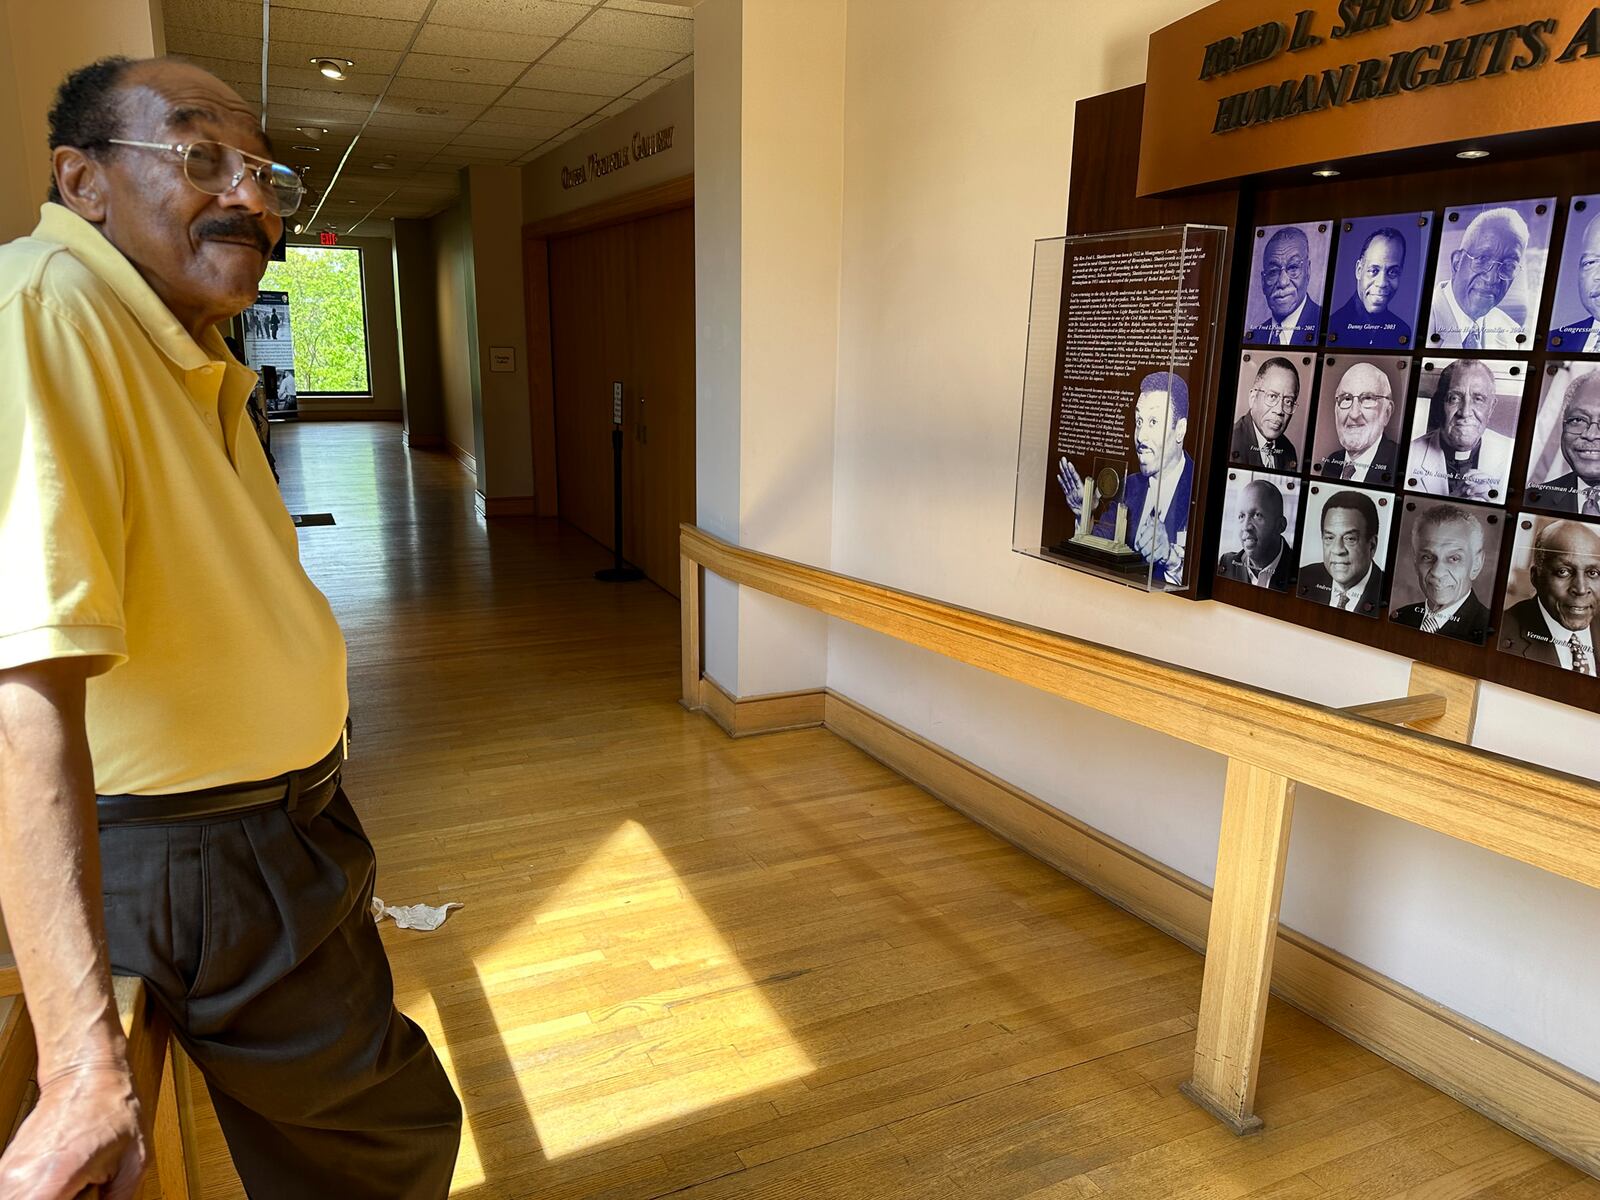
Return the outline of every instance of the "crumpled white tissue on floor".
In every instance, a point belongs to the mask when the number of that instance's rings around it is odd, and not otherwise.
[[[375,895],[371,903],[374,922],[381,922],[385,916],[392,917],[399,928],[426,931],[436,931],[445,921],[451,910],[463,907],[461,902],[449,902],[442,906],[433,906],[422,904],[406,906],[388,906]]]

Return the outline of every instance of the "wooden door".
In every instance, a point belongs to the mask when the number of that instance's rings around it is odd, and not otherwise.
[[[550,239],[549,276],[559,515],[608,548],[612,543],[612,382],[624,383],[624,555],[673,596],[679,594],[678,526],[695,517],[694,468],[695,434],[693,209],[685,208],[592,231]]]

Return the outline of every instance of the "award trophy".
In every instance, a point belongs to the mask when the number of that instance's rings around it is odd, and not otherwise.
[[[1105,464],[1084,480],[1074,535],[1056,548],[1062,553],[1118,572],[1138,572],[1148,569],[1145,561],[1127,542],[1128,511],[1126,504],[1120,501],[1124,476],[1114,465]],[[1095,512],[1101,500],[1109,501],[1115,514],[1113,536],[1109,538],[1095,534]]]

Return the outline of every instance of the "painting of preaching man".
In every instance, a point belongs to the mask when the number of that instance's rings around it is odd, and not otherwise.
[[[1259,228],[1254,265],[1260,292],[1250,298],[1246,340],[1254,344],[1306,345],[1315,343],[1321,323],[1320,301],[1326,282],[1328,244],[1331,237],[1326,222]]]
[[[1548,341],[1549,347],[1573,354],[1600,354],[1600,285],[1600,202],[1600,195],[1574,198],[1569,219],[1566,243],[1552,317],[1552,330]]]
[[[1486,640],[1491,611],[1474,590],[1487,565],[1492,579],[1495,556],[1487,554],[1483,518],[1467,506],[1433,502],[1414,505],[1403,520],[1399,553],[1408,552],[1420,600],[1397,608],[1391,618],[1398,624],[1480,645]]]
[[[1244,399],[1248,410],[1234,422],[1230,452],[1231,460],[1248,466],[1293,473],[1298,469],[1299,457],[1295,442],[1288,433],[1299,402],[1301,389],[1300,373],[1290,359],[1280,356],[1266,357],[1252,371],[1249,353],[1241,364],[1241,376],[1250,380]]]
[[[1506,608],[1500,649],[1521,657],[1591,677],[1597,674],[1593,621],[1600,601],[1600,527],[1568,519],[1545,521],[1524,521],[1531,531],[1518,537],[1519,558],[1524,550],[1525,539],[1532,538],[1526,578],[1534,594]]]
[[[1357,488],[1333,490],[1325,486],[1312,488],[1327,495],[1319,513],[1315,507],[1308,513],[1306,533],[1302,540],[1302,561],[1299,573],[1298,594],[1305,599],[1334,608],[1376,617],[1386,592],[1386,576],[1380,559],[1387,539],[1387,506],[1381,509],[1372,496]]]
[[[1514,350],[1530,348],[1549,242],[1551,199],[1482,207],[1475,212],[1457,239],[1451,229],[1442,237],[1431,313],[1430,346],[1466,350]],[[1538,213],[1537,234],[1530,227],[1528,215]],[[1474,210],[1462,209],[1450,215],[1461,218]]]
[[[1171,588],[1182,585],[1191,494],[1194,482],[1194,463],[1184,445],[1188,427],[1189,395],[1187,383],[1178,375],[1160,370],[1144,377],[1134,404],[1133,445],[1139,472],[1129,474],[1123,485],[1122,502],[1128,507],[1126,542],[1152,567],[1152,578]],[[1071,511],[1078,512],[1083,500],[1083,480],[1069,458],[1060,458],[1056,479]],[[1115,536],[1115,505],[1098,519],[1093,533],[1108,538]]]
[[[1353,287],[1349,297],[1330,314],[1327,330],[1329,344],[1341,347],[1398,349],[1411,347],[1416,306],[1416,288],[1414,282],[1402,292],[1402,285],[1407,283],[1408,245],[1406,235],[1394,225],[1380,225],[1361,239],[1354,264],[1345,264],[1345,247],[1341,241],[1340,272],[1348,268]],[[1336,280],[1336,288],[1344,285],[1344,279]],[[1359,232],[1352,223],[1352,232]]]
[[[1438,372],[1431,400],[1418,404],[1417,419],[1425,428],[1410,442],[1406,486],[1419,492],[1487,502],[1503,501],[1509,484],[1514,438],[1491,428],[1501,401],[1495,367],[1521,372],[1518,365],[1479,359],[1452,359]],[[1510,429],[1516,429],[1515,403],[1508,415]],[[1430,375],[1424,370],[1424,388]]]

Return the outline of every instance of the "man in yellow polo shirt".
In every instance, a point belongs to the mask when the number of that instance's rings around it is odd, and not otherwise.
[[[390,970],[370,915],[373,850],[339,784],[347,706],[344,642],[327,603],[299,566],[295,531],[244,411],[255,377],[232,358],[214,327],[252,303],[270,251],[301,196],[295,172],[277,164],[249,106],[208,73],[180,62],[109,60],[77,71],[63,84],[50,120],[55,184],[33,235],[0,248],[0,897],[38,1039],[40,1102],[0,1160],[0,1196],[69,1200],[94,1183],[114,1200],[133,1195],[146,1153],[109,979],[112,971],[143,976],[206,1077],[234,1161],[252,1197],[444,1197],[459,1140],[460,1106],[424,1034],[394,1009]]]

